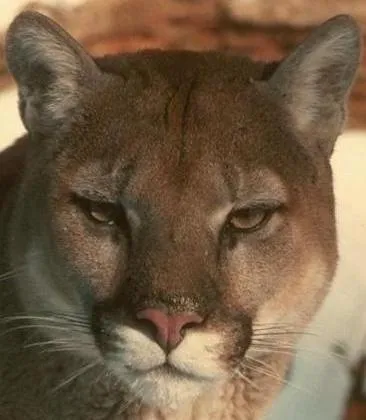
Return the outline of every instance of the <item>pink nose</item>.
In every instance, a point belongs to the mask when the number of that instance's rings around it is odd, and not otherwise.
[[[147,321],[154,327],[155,338],[157,342],[164,350],[168,351],[174,349],[183,340],[183,330],[189,327],[203,323],[203,318],[195,313],[185,313],[170,315],[168,315],[160,310],[151,308],[148,308],[137,313],[136,318]]]

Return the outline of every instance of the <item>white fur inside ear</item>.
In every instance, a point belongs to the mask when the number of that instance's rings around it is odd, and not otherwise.
[[[77,59],[77,55],[75,55],[75,51],[61,39],[60,39],[53,34],[46,30],[42,30],[36,26],[26,26],[26,27],[18,29],[12,42],[18,44],[17,48],[21,49],[20,53],[22,53],[24,59],[28,66],[37,65],[37,63],[44,63],[44,65],[48,66],[57,74],[63,75],[67,78],[71,78],[75,75],[75,71],[78,66]]]
[[[25,104],[24,116],[27,122],[33,121],[35,117],[35,106],[42,99],[47,108],[47,113],[52,119],[59,120],[66,118],[67,112],[77,104],[77,80],[80,64],[74,54],[59,41],[46,32],[41,32],[36,28],[28,27],[21,30],[18,35],[19,40],[22,44],[22,50],[24,62],[27,67],[36,71],[39,66],[42,66],[54,75],[54,80],[45,94],[46,97],[40,98],[41,91],[34,90],[30,90],[26,78],[29,77],[37,77],[37,74],[32,75],[32,72],[23,75],[19,78],[20,84],[20,94],[25,100]]]
[[[92,59],[75,40],[54,22],[44,16],[30,12],[25,12],[16,18],[10,27],[6,39],[6,55],[9,69],[17,82],[19,90],[21,112],[24,123],[29,130],[58,129],[61,121],[66,120],[80,100],[80,86],[85,83],[86,77],[96,74],[97,67]],[[54,123],[58,123],[57,129]]]
[[[341,32],[322,42],[308,54],[298,68],[293,81],[293,87],[291,91],[293,96],[292,102],[296,110],[295,116],[297,121],[297,125],[300,131],[305,131],[318,118],[321,111],[328,105],[327,101],[332,99],[333,93],[337,95],[338,90],[346,91],[350,81],[346,80],[349,56],[349,51],[353,48],[354,40],[347,33]],[[328,83],[325,79],[328,71],[329,79],[338,78],[333,82],[334,86],[324,86]],[[337,71],[337,75],[331,74]]]
[[[281,63],[269,81],[269,85],[276,91],[294,119],[294,124],[300,133],[310,136],[314,135],[320,138],[326,137],[331,143],[342,132],[345,116],[345,105],[349,91],[354,79],[360,56],[360,37],[358,28],[353,19],[346,16],[340,16],[330,20],[316,30],[292,53]],[[331,150],[333,148],[325,145],[325,149]]]

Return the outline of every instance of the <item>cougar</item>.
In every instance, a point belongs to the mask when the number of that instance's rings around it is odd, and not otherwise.
[[[169,420],[260,419],[281,390],[296,344],[328,292],[337,265],[337,245],[330,159],[336,140],[344,127],[347,100],[360,58],[360,32],[352,17],[340,15],[322,24],[282,61],[265,63],[222,52],[163,51],[151,50],[94,58],[52,20],[35,12],[23,12],[12,22],[6,36],[6,59],[19,91],[19,111],[28,134],[1,155],[1,219],[0,420],[122,420]]]

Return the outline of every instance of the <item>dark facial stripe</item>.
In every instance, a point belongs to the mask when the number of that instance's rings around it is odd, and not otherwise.
[[[193,78],[182,84],[178,88],[168,101],[165,111],[165,120],[166,130],[169,137],[174,137],[180,141],[178,164],[179,166],[185,161],[187,153],[186,134],[188,122],[189,105],[192,93],[196,85],[197,78]]]

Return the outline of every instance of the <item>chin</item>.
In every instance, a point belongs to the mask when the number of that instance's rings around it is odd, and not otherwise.
[[[130,389],[132,394],[148,406],[163,410],[174,411],[185,405],[189,405],[212,385],[212,381],[205,380],[201,378],[190,377],[168,366],[158,368],[146,373],[126,373],[120,376],[121,381]]]

